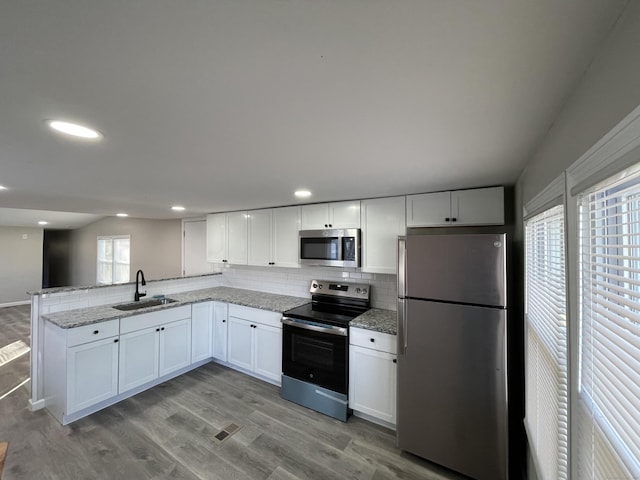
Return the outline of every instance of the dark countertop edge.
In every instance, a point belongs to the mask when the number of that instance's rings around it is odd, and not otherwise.
[[[55,287],[25,292],[32,296],[46,294],[65,292],[113,287],[129,285],[135,285],[136,281],[116,284],[102,285],[71,286],[59,287]],[[222,272],[212,272],[212,273],[193,275],[172,277],[157,279],[147,280],[146,283],[150,283],[175,280],[181,280],[191,278],[196,278],[209,276],[222,275]]]

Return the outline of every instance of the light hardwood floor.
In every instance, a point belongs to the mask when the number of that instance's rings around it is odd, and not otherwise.
[[[29,383],[0,400],[0,441],[9,441],[9,447],[2,479],[177,479],[246,480],[361,479],[375,480],[398,479],[450,480],[462,477],[396,449],[394,432],[354,417],[343,423],[281,399],[278,388],[211,362],[193,371],[64,427],[45,411],[30,412],[27,407]],[[0,347],[17,340],[29,341],[29,306],[0,308]],[[0,367],[0,397],[29,377],[28,354]],[[222,443],[217,443],[213,436],[232,423],[242,428]]]

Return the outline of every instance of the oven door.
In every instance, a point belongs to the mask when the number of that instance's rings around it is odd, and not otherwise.
[[[320,386],[332,391],[347,394],[348,388],[348,328],[330,326],[287,317],[283,317],[283,353],[282,366],[284,375],[309,383]]]

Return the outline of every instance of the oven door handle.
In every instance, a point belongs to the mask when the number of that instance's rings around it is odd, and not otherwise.
[[[283,324],[298,328],[334,335],[347,337],[348,333],[347,328],[329,325],[324,326],[316,325],[312,325],[308,323],[296,321],[296,320],[289,317],[285,317],[283,316],[281,320]]]

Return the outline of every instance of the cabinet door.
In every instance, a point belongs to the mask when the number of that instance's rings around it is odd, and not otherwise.
[[[266,266],[271,264],[272,260],[272,250],[271,246],[272,234],[271,230],[272,222],[272,209],[266,209],[262,210],[256,210],[247,212],[248,220],[248,265]]]
[[[213,302],[204,302],[192,305],[191,326],[192,330],[191,335],[191,364],[212,357],[213,327]]]
[[[320,229],[329,228],[329,208],[327,203],[318,204],[304,205],[301,208],[301,230],[307,230]]]
[[[390,197],[385,198],[366,200],[361,201],[362,225],[362,272],[395,274],[397,269],[397,236],[405,234],[405,197]]]
[[[488,188],[456,191],[451,192],[452,217],[456,218],[455,225],[504,225],[504,187],[492,187]]]
[[[349,201],[347,202],[335,202],[329,204],[329,223],[332,228],[360,228],[361,224],[360,211],[360,201]]]
[[[120,336],[119,349],[120,368],[119,369],[119,385],[118,392],[122,393],[158,378],[159,332],[159,327],[152,327],[128,333]]]
[[[225,362],[227,361],[227,328],[228,324],[227,319],[227,303],[214,302],[214,320],[213,343],[213,357],[218,360]]]
[[[407,227],[442,226],[447,226],[451,224],[451,192],[438,192],[432,193],[406,196],[407,222]]]
[[[253,371],[253,358],[252,351],[253,323],[236,317],[228,316],[228,341],[227,346],[228,350],[228,363],[249,371]]]
[[[350,345],[350,380],[349,405],[352,409],[366,414],[391,424],[396,424],[396,383],[397,375],[395,359],[395,355],[371,349]]]
[[[227,262],[231,264],[247,264],[247,212],[235,212],[227,213]]]
[[[254,324],[254,352],[255,373],[272,380],[280,385],[282,370],[282,329],[276,327],[259,324]]]
[[[73,347],[67,349],[67,406],[65,414],[68,415],[108,399],[118,394],[118,337],[110,338]]]
[[[163,376],[180,369],[189,366],[191,362],[191,319],[189,318],[169,323],[161,326],[160,331],[159,366],[159,376]]]
[[[207,261],[213,263],[221,263],[227,258],[226,249],[226,215],[225,213],[207,215],[206,228]]]
[[[273,209],[272,226],[272,261],[275,266],[286,267],[299,267],[299,244],[298,233],[300,229],[301,217],[301,210],[298,206]]]

